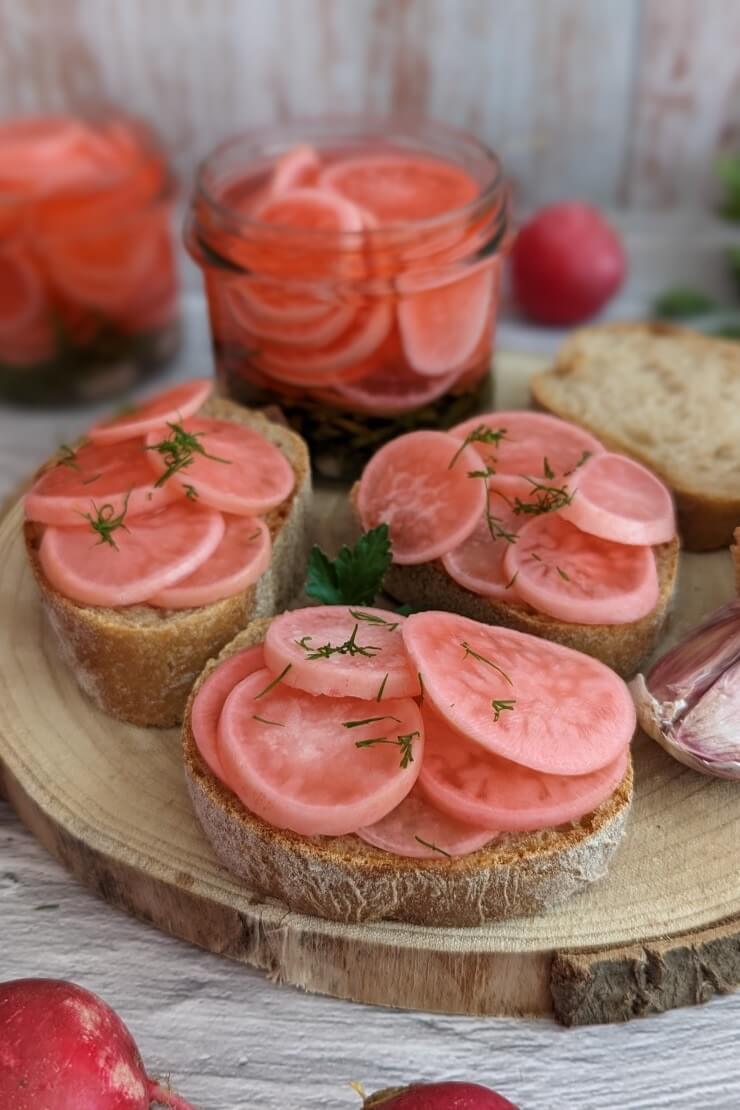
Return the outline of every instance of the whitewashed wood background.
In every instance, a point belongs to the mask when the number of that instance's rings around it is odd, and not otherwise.
[[[185,180],[196,162],[219,138],[255,123],[328,111],[401,111],[429,115],[471,129],[500,150],[527,204],[579,193],[601,203],[654,208],[712,200],[712,161],[717,151],[740,147],[740,0],[0,0],[0,116],[18,111],[59,109],[108,99],[153,118],[170,146]]]

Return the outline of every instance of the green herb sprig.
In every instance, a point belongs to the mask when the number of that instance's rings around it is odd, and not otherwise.
[[[400,768],[405,769],[408,765],[414,761],[413,750],[413,740],[421,735],[417,730],[408,734],[398,735],[394,740],[387,737],[375,737],[355,742],[355,746],[360,749],[365,748],[369,748],[381,744],[389,744],[398,746],[401,751]]]
[[[157,452],[161,456],[166,468],[154,483],[156,487],[161,487],[175,474],[192,465],[197,455],[224,464],[231,464],[231,460],[208,453],[200,440],[207,433],[188,433],[180,423],[168,422],[171,433],[169,437],[156,444],[147,447],[146,450]],[[186,492],[191,499],[198,493],[190,486],[191,493]]]
[[[426,840],[415,834],[414,839],[419,843],[433,851],[438,853],[448,858],[453,858],[450,852],[447,851],[433,843]]]
[[[99,537],[98,544],[106,544],[118,551],[118,546],[112,534],[119,529],[128,530],[125,521],[130,494],[129,490],[125,496],[122,511],[116,515],[115,506],[109,502],[98,507],[93,501],[92,512],[81,514],[88,522],[91,528]]]
[[[348,545],[342,546],[334,559],[330,559],[320,547],[315,545],[309,553],[307,578],[305,592],[311,597],[327,605],[371,605],[382,588],[384,578],[392,560],[390,535],[388,525],[381,524],[362,535],[351,549]]]
[[[476,443],[498,446],[502,439],[507,435],[507,428],[493,429],[484,424],[480,424],[471,430],[462,442],[460,446],[453,456],[449,464],[449,469],[452,469],[467,446]]]
[[[362,656],[371,657],[382,650],[381,646],[371,645],[361,645],[356,642],[356,637],[360,626],[356,623],[349,638],[342,644],[334,645],[329,642],[318,647],[311,644],[312,636],[307,635],[294,642],[305,651],[307,660],[312,661],[322,659],[327,659],[337,654],[353,656],[361,655]]]
[[[509,675],[500,667],[496,663],[472,649],[467,641],[462,641],[460,645],[464,651],[464,659],[471,657],[497,671],[505,680],[508,684],[513,686],[513,683]]]

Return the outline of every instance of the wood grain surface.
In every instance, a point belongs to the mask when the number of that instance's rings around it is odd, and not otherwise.
[[[715,926],[740,914],[740,875],[733,864],[740,846],[740,794],[735,784],[707,779],[672,761],[657,745],[640,736],[635,746],[636,796],[628,834],[607,879],[556,911],[475,929],[427,929],[391,924],[343,926],[295,914],[256,899],[218,866],[191,811],[182,776],[177,734],[122,725],[100,714],[79,692],[73,677],[60,663],[41,615],[19,534],[21,508],[15,508],[0,525],[0,612],[0,749],[6,794],[21,817],[48,850],[107,900],[180,937],[265,970],[272,978],[353,1000],[449,1012],[555,1014],[566,1023],[618,1020],[706,998],[734,986],[739,976],[737,922],[719,936]],[[669,641],[733,593],[733,572],[728,552],[683,557],[679,593]],[[351,530],[344,492],[335,490],[317,499],[316,528],[326,549],[333,549]],[[499,357],[499,401],[505,408],[525,402],[527,377],[536,359]]]
[[[740,117],[740,6],[733,0],[456,0],[45,0],[0,0],[0,113],[84,107],[109,100],[151,117],[161,130],[186,183],[197,159],[225,135],[258,123],[325,112],[404,112],[431,116],[472,130],[500,150],[528,205],[573,192],[603,203],[663,204],[704,200],[712,194],[711,163],[716,150],[737,146]]]

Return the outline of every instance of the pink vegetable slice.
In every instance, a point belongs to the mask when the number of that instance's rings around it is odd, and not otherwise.
[[[485,625],[454,614],[432,611],[408,616],[401,631],[415,670],[420,672],[429,704],[451,727],[487,751],[548,774],[581,775],[610,764],[629,743],[635,728],[635,709],[626,684],[605,665],[572,649],[512,630]],[[499,702],[497,721],[493,701]]]
[[[195,413],[207,399],[213,388],[212,379],[195,379],[162,392],[139,405],[133,411],[100,422],[89,429],[88,438],[94,443],[116,443],[145,435],[152,430],[161,428],[169,422],[179,422]]]
[[[368,530],[382,523],[389,524],[395,562],[399,564],[419,564],[438,558],[464,541],[474,530],[485,507],[486,493],[483,482],[468,476],[470,471],[481,468],[479,457],[470,447],[460,448],[460,443],[447,433],[434,431],[417,431],[400,436],[383,446],[371,459],[363,471],[357,494],[357,508],[364,528]]]
[[[299,347],[275,344],[265,345],[260,349],[259,364],[266,372],[281,381],[298,385],[311,385],[332,384],[342,378],[344,373],[373,354],[386,338],[393,323],[393,309],[389,301],[377,300],[356,309],[348,328],[338,337],[324,347],[308,350]]]
[[[415,154],[378,154],[343,159],[326,168],[319,177],[320,188],[339,194],[376,217],[379,225],[402,224],[446,214],[473,201],[480,193],[478,183],[463,170],[448,162]]]
[[[405,618],[391,612],[370,607],[318,606],[284,612],[271,622],[265,638],[265,665],[277,674],[290,667],[282,681],[287,685],[310,693],[338,697],[350,695],[376,702],[379,694],[383,699],[416,696],[420,693],[418,676],[409,663],[400,632]],[[327,657],[312,658],[326,645],[344,650],[327,652]]]
[[[303,348],[323,347],[331,343],[347,330],[354,320],[356,307],[346,304],[327,305],[322,315],[306,320],[275,319],[272,315],[262,315],[253,310],[239,289],[235,287],[227,290],[226,295],[235,323],[249,335],[274,340],[282,344],[297,345]]]
[[[463,440],[481,426],[494,430],[505,429],[506,434],[498,444],[479,442],[472,444],[479,455],[494,466],[499,487],[505,491],[518,485],[515,479],[525,475],[549,486],[562,486],[566,475],[587,457],[605,451],[600,442],[589,433],[573,424],[545,414],[523,411],[501,411],[474,416],[451,429],[451,435]],[[547,467],[555,477],[547,478]]]
[[[271,534],[263,520],[252,517],[226,515],[224,535],[218,546],[205,563],[201,564],[193,573],[149,598],[148,603],[156,607],[168,609],[187,609],[202,606],[237,595],[254,583],[269,566],[271,554]]]
[[[418,289],[416,275],[409,274],[399,279],[398,319],[405,353],[413,369],[420,374],[435,377],[461,369],[478,345],[485,329],[491,327],[495,279],[494,263],[488,262],[453,281],[440,280],[438,285],[430,284],[429,273],[423,274],[423,286]]]
[[[39,558],[45,575],[57,590],[73,600],[94,606],[119,607],[143,603],[154,594],[193,572],[214,552],[224,534],[224,521],[221,514],[211,509],[193,506],[184,501],[177,501],[153,513],[125,522],[125,527],[116,528],[111,537],[116,546],[103,542],[90,527],[61,528],[50,526],[44,532],[39,551]]]
[[[490,828],[482,828],[463,821],[440,810],[419,791],[417,784],[395,809],[374,824],[357,830],[357,836],[366,842],[391,854],[406,857],[443,860],[447,857],[462,856],[477,851],[496,837],[497,833]],[[425,751],[425,762],[419,775],[423,775],[428,756]]]
[[[203,504],[237,515],[258,515],[277,507],[289,497],[295,485],[295,475],[288,461],[279,449],[261,434],[243,425],[201,417],[194,417],[183,422],[184,431],[195,437],[208,456],[193,452],[191,463],[174,473],[164,482],[183,488],[191,486]],[[150,449],[147,453],[152,470],[161,476],[166,472],[167,464],[161,452]],[[151,432],[145,441],[150,448],[168,439],[171,434],[167,428],[166,435],[159,431]]]
[[[25,497],[24,506],[27,519],[62,526],[79,526],[84,524],[83,517],[97,506],[112,505],[112,515],[119,515],[128,496],[126,520],[153,512],[183,495],[174,482],[160,488],[155,488],[151,465],[143,438],[113,444],[84,444],[73,453],[67,449],[61,462],[41,474]]]
[[[456,373],[433,377],[416,373],[400,361],[396,364],[384,363],[357,380],[338,384],[333,387],[334,395],[331,399],[357,411],[383,415],[397,415],[417,409],[429,404],[445,394],[459,377]]]
[[[579,819],[596,808],[612,794],[623,778],[627,767],[629,749],[626,744],[610,762],[600,769],[579,775],[547,774],[501,758],[486,751],[454,731],[446,721],[426,709],[423,713],[426,740],[424,761],[416,791],[420,789],[435,807],[457,820],[492,826],[506,832],[521,832],[547,828]]]
[[[569,478],[568,487],[573,495],[571,503],[563,508],[561,516],[583,531],[602,538],[624,544],[650,545],[668,542],[674,537],[676,531],[674,510],[670,493],[664,484],[646,468],[625,456],[605,452],[590,459]]]
[[[225,701],[234,688],[247,676],[265,668],[262,643],[239,652],[225,660],[212,671],[199,689],[192,706],[190,723],[194,738],[199,751],[209,768],[221,781],[226,781],[218,750],[218,723]]]
[[[488,495],[488,514],[482,514],[473,532],[460,544],[442,556],[442,563],[450,577],[462,587],[482,596],[512,601],[517,601],[516,582],[504,571],[504,560],[510,544],[516,541],[506,537],[515,537],[524,518],[514,513],[506,499],[502,498],[497,490],[490,488]],[[518,495],[525,499],[529,494],[529,485],[520,481]]]
[[[423,726],[419,709],[412,699],[392,699],[378,706],[357,698],[333,698],[297,691],[280,682],[264,693],[274,680],[272,672],[265,669],[244,679],[227,698],[219,722],[219,752],[229,785],[247,808],[272,825],[306,835],[344,835],[378,820],[397,806],[416,781],[423,756]],[[351,728],[346,725],[372,717],[385,718]],[[363,748],[356,744],[371,740],[375,742]],[[405,750],[397,737],[407,737]]]
[[[658,602],[659,586],[654,554],[650,547],[614,543],[581,531],[558,514],[551,513],[530,519],[519,531],[517,541],[505,554],[504,573],[516,576],[516,587],[520,598],[541,612],[571,623],[619,625],[632,622],[649,614]]]
[[[299,144],[282,155],[277,159],[270,183],[269,189],[272,196],[279,196],[296,188],[316,185],[321,167],[321,160],[316,150],[308,144]]]
[[[351,202],[322,189],[304,187],[289,190],[279,195],[268,196],[253,212],[253,219],[260,223],[306,230],[343,233],[363,230],[362,214]]]

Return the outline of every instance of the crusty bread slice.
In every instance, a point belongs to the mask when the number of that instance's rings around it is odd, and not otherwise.
[[[733,559],[735,576],[736,592],[740,597],[740,526],[734,530],[734,543],[731,547],[731,554]]]
[[[429,926],[470,926],[548,910],[603,876],[623,834],[632,798],[632,766],[614,794],[595,811],[576,822],[535,833],[508,835],[475,853],[456,859],[427,860],[396,857],[368,845],[355,836],[305,837],[269,825],[253,814],[208,769],[197,748],[190,725],[190,709],[201,683],[218,663],[239,650],[262,641],[270,620],[254,621],[224,649],[218,659],[209,662],[190,695],[183,724],[183,749],[186,778],[196,814],[219,860],[254,891],[285,903],[289,909],[343,922],[394,920]]]
[[[557,642],[601,660],[624,678],[630,678],[638,671],[656,645],[673,599],[679,569],[679,542],[675,540],[654,548],[659,584],[659,599],[654,609],[644,617],[628,624],[592,625],[565,622],[538,612],[526,604],[487,598],[466,589],[451,578],[440,560],[418,565],[392,564],[384,577],[384,590],[397,601],[419,609],[432,608],[455,612],[480,622],[507,627]],[[355,483],[350,495],[354,508],[359,483]]]
[[[657,323],[610,323],[577,330],[563,345],[551,370],[534,375],[529,383],[535,403],[559,416],[586,427],[611,448],[631,455],[659,474],[674,492],[683,544],[688,550],[706,550],[727,546],[740,516],[740,344],[704,336],[680,326]]]
[[[172,727],[180,722],[190,688],[209,658],[217,654],[252,618],[281,612],[300,588],[306,563],[308,513],[311,490],[310,460],[305,442],[289,429],[227,400],[214,398],[202,408],[206,415],[241,423],[262,433],[285,453],[295,473],[295,487],[290,499],[266,516],[273,543],[271,565],[253,586],[233,597],[195,609],[167,611],[144,605],[115,609],[80,605],[62,595],[47,581],[36,555],[43,528],[28,521],[25,526],[27,548],[47,618],[54,632],[62,658],[73,671],[80,686],[103,711],[115,717],[142,726]]]

